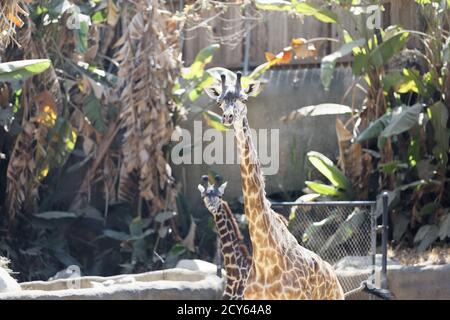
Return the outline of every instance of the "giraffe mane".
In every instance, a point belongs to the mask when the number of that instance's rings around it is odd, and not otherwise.
[[[240,230],[235,217],[232,212],[227,202],[222,200],[223,205],[226,215],[227,219],[230,221],[234,232],[237,238],[241,252],[242,252],[243,256],[249,260],[249,263],[251,260],[251,255],[250,255],[247,247],[244,242],[244,238]]]

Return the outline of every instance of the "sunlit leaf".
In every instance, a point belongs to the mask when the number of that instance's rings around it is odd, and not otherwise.
[[[323,175],[336,187],[343,190],[351,190],[351,185],[349,181],[341,170],[328,158],[319,152],[312,151],[307,153],[307,158],[316,169]]]
[[[8,62],[4,63],[0,63],[0,81],[11,81],[24,80],[29,77],[40,73],[46,70],[50,67],[51,63],[50,59],[34,59],[30,60],[24,60]]]
[[[104,23],[107,19],[107,17],[103,10],[98,10],[100,11],[96,11],[91,17],[92,22],[95,24],[99,24]]]
[[[337,14],[330,10],[317,7],[314,5],[310,3],[304,2],[297,2],[294,4],[296,12],[309,16],[313,16],[318,20],[327,23],[336,23],[338,19],[338,18]]]
[[[332,54],[326,56],[322,59],[321,66],[321,77],[322,83],[327,91],[331,83],[336,62],[338,59],[351,53],[354,48],[364,45],[366,39],[359,39],[345,44]]]
[[[205,66],[212,61],[214,52],[220,48],[220,44],[212,44],[207,47],[203,48],[197,55],[192,65],[188,68],[184,69],[182,74],[183,78],[188,80],[195,78],[199,78],[203,76]]]
[[[287,116],[281,118],[281,122],[290,122],[295,121],[304,117],[312,117],[326,115],[348,114],[352,114],[352,109],[348,106],[339,104],[329,103],[307,106],[298,109],[292,112]]]
[[[405,31],[400,31],[393,36],[383,42],[373,50],[370,54],[370,63],[376,66],[380,66],[387,63],[393,56],[402,50],[407,41],[409,37],[409,33]]]
[[[225,131],[229,130],[229,127],[225,126],[222,122],[222,118],[217,114],[211,111],[205,111],[203,114],[204,118],[208,125],[214,128],[219,131]]]
[[[342,197],[344,196],[343,192],[339,191],[338,188],[334,187],[335,186],[325,185],[326,184],[310,181],[305,181],[306,186],[313,191],[322,195],[338,197]]]
[[[291,2],[282,0],[256,0],[255,2],[256,6],[258,9],[267,10],[284,11],[293,9]]]

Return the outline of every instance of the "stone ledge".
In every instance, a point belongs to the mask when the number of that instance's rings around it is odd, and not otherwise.
[[[388,266],[387,274],[389,289],[393,292],[397,299],[406,300],[426,300],[430,299],[435,300],[450,300],[450,264],[445,264],[443,265],[411,266],[400,265]]]
[[[16,292],[0,293],[0,300],[27,300],[31,299],[46,300],[128,300],[171,300],[175,299],[200,300],[206,300],[221,299],[224,288],[223,280],[214,275],[182,269],[168,269],[140,274],[131,274],[108,277],[86,277],[56,280],[52,281],[40,281],[21,283],[22,291]],[[69,289],[75,282],[80,289]]]

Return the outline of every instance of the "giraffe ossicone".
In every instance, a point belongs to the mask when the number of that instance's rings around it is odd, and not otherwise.
[[[253,251],[253,261],[244,291],[244,299],[344,299],[343,290],[331,265],[322,259],[315,253],[301,246],[289,231],[286,225],[272,209],[265,193],[265,184],[256,150],[253,145],[247,118],[247,109],[246,104],[248,97],[256,94],[260,83],[254,83],[243,89],[241,85],[241,74],[237,72],[235,85],[227,84],[225,75],[221,75],[221,83],[205,89],[206,93],[217,102],[222,111],[222,122],[227,125],[233,126],[240,156],[240,168],[244,200],[245,214],[249,224],[249,230]]]

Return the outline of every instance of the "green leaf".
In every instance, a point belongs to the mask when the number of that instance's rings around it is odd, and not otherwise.
[[[332,196],[337,197],[343,197],[344,195],[343,193],[339,191],[336,187],[316,182],[309,181],[305,181],[306,186],[313,191],[322,195]]]
[[[206,111],[202,113],[204,114],[203,115],[207,124],[219,131],[225,131],[229,130],[229,127],[225,126],[222,122],[222,118],[217,114],[211,111]]]
[[[282,0],[256,0],[255,3],[257,8],[260,9],[264,10],[281,11],[292,10],[293,8],[291,2]]]
[[[328,90],[332,79],[335,66],[337,59],[338,59],[351,53],[354,48],[364,45],[366,39],[359,39],[354,41],[347,43],[340,47],[338,50],[331,54],[324,57],[321,62],[321,77],[322,83],[326,90]]]
[[[89,95],[84,98],[84,106],[83,110],[85,115],[94,128],[100,132],[104,132],[107,128],[104,122],[102,114],[102,106],[99,100],[95,96],[92,91]]]
[[[405,31],[400,31],[393,36],[383,42],[372,51],[369,58],[370,63],[377,67],[387,63],[393,56],[402,50],[409,36],[409,33]]]
[[[393,87],[397,86],[399,83],[403,83],[406,79],[406,78],[403,74],[398,71],[394,71],[387,74],[382,78],[383,88],[384,91],[388,91]]]
[[[166,221],[167,220],[174,218],[177,214],[175,211],[165,211],[158,213],[155,217],[155,221],[162,223]]]
[[[450,37],[448,37],[443,47],[441,55],[442,57],[442,62],[445,64],[449,64],[450,62]]]
[[[357,137],[356,141],[359,142],[374,138],[378,138],[381,133],[389,123],[392,116],[392,113],[387,113],[382,116],[373,122]]]
[[[393,215],[392,219],[393,221],[393,239],[396,241],[400,241],[400,240],[407,230],[410,221],[409,217],[404,214],[400,213],[399,214]]]
[[[104,11],[102,10],[98,10],[100,11],[96,11],[91,17],[92,22],[95,24],[100,24],[106,21],[107,19],[107,17]]]
[[[421,218],[434,214],[441,206],[439,203],[431,202],[423,206],[419,212],[417,214],[418,217]]]
[[[420,75],[414,70],[404,69],[402,73],[395,71],[388,74],[382,79],[383,85],[383,89],[388,92],[392,88],[395,92],[402,93],[406,93],[410,92],[421,93],[425,91],[425,87],[421,82]]]
[[[189,99],[193,102],[197,100],[203,93],[203,89],[213,84],[214,80],[213,77],[206,75],[202,81],[195,86],[188,94]]]
[[[271,64],[269,62],[265,62],[267,63],[264,63],[255,68],[252,72],[248,77],[244,77],[242,79],[243,83],[243,87],[245,88],[247,84],[244,82],[248,79],[247,78],[249,79],[249,82],[256,80],[269,69],[270,69]]]
[[[322,255],[327,251],[350,240],[360,229],[362,225],[366,219],[366,213],[357,207],[339,227],[334,234],[330,237],[319,251],[319,254]]]
[[[320,104],[316,105],[306,106],[296,110],[295,113],[295,119],[302,117],[311,117],[325,115],[352,114],[352,109],[348,106],[339,104],[329,103]]]
[[[318,20],[325,23],[336,23],[338,19],[338,18],[337,14],[332,11],[325,9],[319,8],[310,3],[305,2],[301,2],[299,3],[295,3],[295,9],[298,13],[306,15],[315,17]]]
[[[380,135],[385,138],[402,133],[411,129],[414,125],[418,124],[419,116],[423,109],[422,104],[417,104],[411,107],[405,106],[396,108],[393,112],[393,114],[388,126],[382,131]]]
[[[429,248],[429,246],[435,242],[438,238],[439,234],[439,228],[435,225],[423,225],[417,232],[414,238],[414,243],[419,245],[418,246],[417,251],[422,252]]]
[[[328,230],[329,226],[339,221],[339,214],[333,214],[324,219],[320,221],[311,223],[305,230],[302,237],[302,242],[306,243],[310,246],[309,242],[313,239],[322,238],[324,237],[323,233],[324,233]]]
[[[39,213],[32,215],[35,217],[43,219],[53,219],[72,218],[77,218],[78,216],[77,214],[73,212],[57,211],[49,211],[47,212]]]
[[[212,61],[214,52],[220,48],[220,44],[212,44],[200,50],[191,66],[183,70],[182,77],[187,80],[203,77],[204,71],[205,66]]]
[[[183,244],[179,243],[178,243],[174,245],[169,252],[168,255],[172,257],[177,257],[185,253],[186,251],[186,249]]]
[[[22,60],[3,63],[0,63],[0,81],[13,81],[24,80],[31,76],[41,73],[49,68],[52,62],[48,59],[33,59],[31,60]]]
[[[433,149],[433,153],[435,157],[444,168],[447,165],[448,161],[449,144],[450,134],[450,129],[447,128],[447,124],[449,116],[448,108],[440,101],[429,108],[429,115],[430,121],[432,125],[434,133],[434,138],[436,145]]]
[[[74,28],[75,44],[76,44],[75,48],[77,52],[82,54],[86,52],[88,48],[89,24],[90,26],[90,17],[86,15],[82,14],[75,14],[78,16],[75,19],[80,22],[79,23],[79,28]]]
[[[379,166],[380,171],[387,174],[391,174],[395,173],[398,169],[407,169],[408,167],[408,165],[397,160],[396,160],[381,164]]]
[[[443,240],[446,238],[450,238],[450,212],[449,214],[447,209],[447,213],[444,218],[441,222],[439,228],[439,232],[438,234],[440,239]]]
[[[126,233],[108,229],[107,229],[103,231],[103,235],[110,238],[120,241],[126,241],[130,240],[131,236],[130,235]]]
[[[336,187],[342,190],[347,191],[351,190],[351,185],[349,181],[341,170],[328,158],[319,152],[312,151],[307,153],[307,158],[316,169],[323,175]]]
[[[369,56],[365,53],[361,52],[362,53],[355,54],[354,61],[352,65],[352,73],[355,75],[359,76],[363,74],[367,71],[368,65]]]

